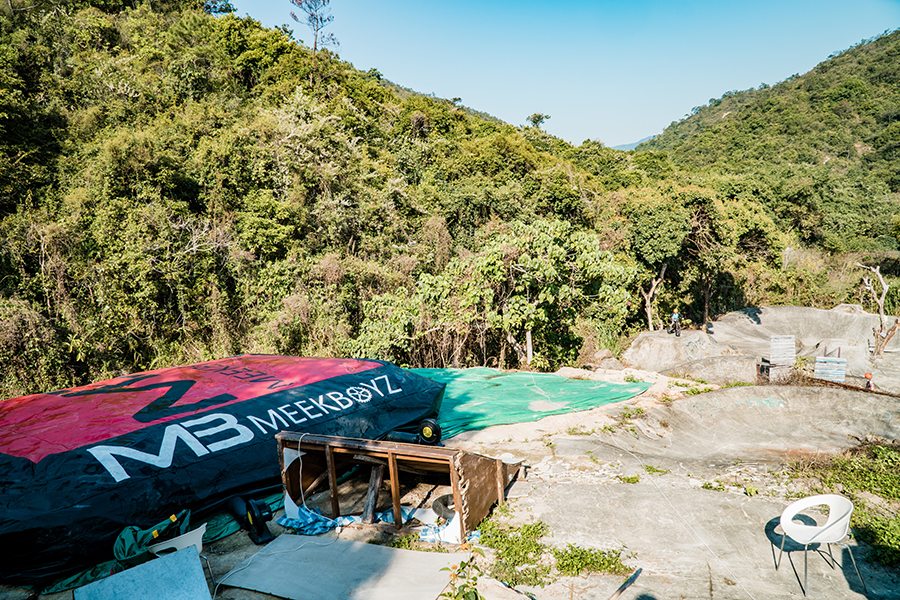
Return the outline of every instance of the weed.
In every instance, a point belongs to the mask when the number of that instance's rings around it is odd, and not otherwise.
[[[734,381],[732,382],[728,382],[721,386],[723,390],[724,389],[732,388],[737,387],[743,387],[752,386],[755,384],[741,381]]]
[[[661,475],[669,473],[670,471],[665,469],[661,469],[656,467],[652,465],[646,464],[648,465],[644,465],[644,470],[649,474],[656,474]]]
[[[418,535],[413,533],[408,534],[395,537],[386,545],[393,548],[404,549],[410,550],[413,549],[413,545],[418,539]]]
[[[550,566],[541,562],[545,547],[539,540],[547,533],[547,526],[541,521],[516,527],[502,524],[493,516],[480,524],[481,543],[496,551],[495,560],[488,573],[493,577],[512,586],[525,585],[544,586],[549,580]]]
[[[749,485],[744,487],[744,494],[750,497],[757,495],[759,491],[756,487],[750,486]]]
[[[457,565],[442,569],[450,573],[450,582],[449,589],[443,592],[439,598],[447,600],[483,600],[483,596],[481,596],[477,589],[478,579],[482,573],[475,561],[474,555],[478,555],[483,556],[483,552],[477,548],[473,548],[471,558],[466,561],[462,561]]]
[[[622,475],[616,476],[621,482],[629,484],[637,484],[640,480],[640,475],[630,475],[626,476]]]
[[[684,391],[684,394],[690,396],[702,394],[707,392],[712,391],[712,388],[706,387],[707,388],[692,387]]]
[[[645,416],[645,410],[641,407],[636,407],[634,408],[626,406],[623,410],[619,417],[622,420],[629,420],[633,418],[639,418]]]
[[[591,461],[592,462],[598,465],[602,465],[604,463],[596,457],[593,453],[593,452],[589,450],[585,453]]]
[[[641,380],[629,374],[630,375],[625,375],[624,380],[625,382],[632,383],[639,383],[642,381]]]
[[[571,576],[577,576],[583,573],[608,573],[618,575],[628,574],[631,570],[621,560],[621,550],[604,550],[589,548],[583,548],[569,543],[564,549],[555,548],[551,551],[556,560],[556,568],[562,575]]]
[[[658,400],[658,402],[668,407],[669,407],[673,404],[674,400],[673,398],[667,395],[662,395]]]
[[[433,544],[419,541],[419,537],[415,532],[395,537],[385,545],[394,548],[426,552],[449,553],[448,549],[442,545],[438,544]]]
[[[595,433],[594,429],[587,429],[578,425],[573,427],[569,427],[566,431],[567,435],[578,436],[589,436]]]
[[[721,482],[717,481],[711,482],[704,482],[701,487],[702,489],[714,491],[725,492],[725,487]]]

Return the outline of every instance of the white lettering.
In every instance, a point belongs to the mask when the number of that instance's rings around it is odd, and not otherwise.
[[[307,400],[301,400],[294,403],[294,405],[304,412],[309,418],[317,418],[323,416],[323,414],[310,412],[312,408],[303,404]]]
[[[116,455],[162,468],[170,467],[172,463],[177,440],[182,439],[198,457],[210,453],[205,446],[193,435],[180,425],[175,424],[165,428],[159,454],[146,453],[132,448],[100,445],[87,449],[107,470],[117,483],[131,477],[115,457]]]
[[[253,432],[245,426],[238,423],[236,417],[230,414],[213,414],[196,419],[182,422],[181,426],[188,428],[209,423],[217,420],[222,421],[221,425],[202,430],[194,431],[193,435],[198,438],[207,437],[225,431],[233,430],[237,434],[231,437],[208,444],[206,447],[210,452],[215,452],[229,448],[249,441],[254,438]]]
[[[278,406],[278,410],[288,417],[294,424],[298,424],[307,420],[306,418],[301,418],[299,421],[296,417],[300,416],[298,412],[290,408],[290,405],[284,405],[279,407]]]
[[[248,416],[248,419],[259,428],[262,433],[266,433],[266,429],[263,425],[270,427],[273,431],[278,431],[279,427],[276,424],[276,420],[280,422],[283,427],[287,427],[287,423],[281,415],[273,409],[267,411],[270,420],[265,420],[255,416]]]
[[[373,379],[368,383],[360,383],[360,387],[371,390],[377,393],[380,397],[384,397],[384,393],[382,393],[375,382],[377,380]]]
[[[375,379],[384,379],[386,383],[389,394],[394,394],[402,392],[402,388],[393,388],[389,379],[387,375],[383,375]]]

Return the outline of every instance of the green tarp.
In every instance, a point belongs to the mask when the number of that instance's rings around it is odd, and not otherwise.
[[[447,385],[439,414],[444,440],[465,431],[482,429],[490,426],[523,422],[532,422],[547,416],[586,410],[610,403],[626,400],[644,392],[650,384],[642,382],[620,384],[586,380],[577,380],[546,373],[504,372],[488,368],[464,369],[410,369],[415,373]]]

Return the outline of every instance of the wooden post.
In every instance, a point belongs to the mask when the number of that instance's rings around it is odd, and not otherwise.
[[[505,503],[505,465],[502,460],[496,459],[496,477],[497,491],[498,505],[501,505]]]
[[[325,444],[325,454],[331,498],[332,512],[333,519],[340,516],[340,511],[338,495],[336,472],[333,455],[333,448],[329,445]]]
[[[388,464],[393,508],[395,524],[397,529],[401,528],[403,523],[400,500],[401,501],[396,457],[394,453],[390,451],[388,453]]]
[[[466,536],[466,514],[464,513],[462,495],[460,489],[460,475],[457,469],[458,467],[455,459],[450,465],[450,475],[453,499],[454,503],[455,511],[459,518],[460,534],[460,540],[465,542]]]
[[[370,476],[368,490],[364,507],[362,514],[362,522],[369,524],[374,523],[374,515],[377,505],[380,488],[383,482],[384,468],[384,464],[372,465]]]

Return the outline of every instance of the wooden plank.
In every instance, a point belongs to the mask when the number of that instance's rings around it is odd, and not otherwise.
[[[450,463],[450,475],[452,492],[455,509],[459,516],[460,532],[460,540],[465,542],[467,530],[463,510],[463,499],[460,487],[460,475],[458,471],[458,467],[456,463]]]
[[[404,454],[415,456],[438,458],[450,457],[460,451],[454,449],[416,444],[362,439],[284,431],[276,434],[276,438],[286,443],[292,442],[296,445],[304,446],[308,444],[319,446],[330,445],[336,448],[346,448],[359,450],[392,451],[399,455]]]
[[[384,468],[384,464],[372,465],[366,499],[362,514],[362,522],[369,524],[374,523],[374,517],[379,495],[380,488],[383,482]]]
[[[816,357],[814,376],[817,379],[842,383],[846,380],[847,358],[825,357]]]
[[[331,497],[332,515],[334,519],[340,516],[340,509],[338,496],[336,472],[333,454],[331,446],[326,445],[325,450],[326,464]]]
[[[502,460],[495,458],[496,474],[497,496],[499,505],[505,503],[505,493],[506,483],[505,466]]]
[[[770,341],[770,353],[769,360],[770,364],[778,366],[793,366],[796,360],[796,345],[795,336],[791,335],[783,336],[771,336]]]
[[[474,531],[483,519],[488,515],[492,506],[502,498],[502,493],[498,493],[497,481],[496,460],[474,454],[464,453],[458,457],[459,482],[462,504],[462,516],[467,531]]]
[[[397,464],[396,459],[392,453],[388,453],[388,462],[391,491],[395,524],[397,529],[401,528],[403,524],[401,509],[401,503]]]
[[[307,496],[317,487],[324,481],[328,474],[327,471],[322,473],[317,477],[313,481],[304,491],[303,495],[304,499]]]

